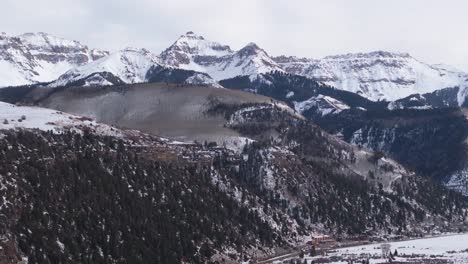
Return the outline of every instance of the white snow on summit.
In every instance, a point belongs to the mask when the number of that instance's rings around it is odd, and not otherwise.
[[[294,57],[279,57],[274,59],[288,72],[309,77],[340,89],[360,94],[360,95],[372,100],[384,100],[391,101],[409,96],[409,95],[419,93],[428,93],[439,89],[458,86],[467,78],[467,74],[459,71],[451,67],[440,65],[433,66],[419,61],[412,57],[406,53],[393,53],[381,51],[375,52],[339,55],[335,56],[329,56],[319,60],[309,59],[301,59]]]
[[[220,57],[231,54],[233,52],[228,45],[222,45],[216,42],[206,40],[201,36],[197,35],[192,32],[187,32],[186,34],[181,36],[169,48],[164,51],[160,55],[166,63],[166,64],[176,66],[180,66],[180,64],[186,64],[195,56],[211,56]]]
[[[260,48],[254,43],[250,43],[238,51],[234,51],[228,46],[207,40],[191,31],[180,37],[174,44],[160,54],[161,62],[166,65],[188,70],[192,70],[209,74],[213,78],[218,81],[239,76],[252,76],[276,70],[283,71],[268,55],[264,50]]]
[[[143,49],[126,48],[126,49],[112,53],[109,55],[85,65],[79,66],[68,71],[51,84],[51,86],[59,86],[83,79],[95,73],[100,73],[104,72],[111,73],[126,83],[138,83],[146,81],[146,74],[151,66],[158,64],[158,58],[147,50]],[[88,84],[90,85],[105,85],[109,84],[108,80],[102,78],[100,83],[98,80]]]
[[[0,36],[0,87],[11,86],[53,81],[66,71],[78,65],[83,65],[102,57],[106,56],[108,52],[89,48],[76,41],[68,40],[50,35],[45,33],[28,33],[18,36],[10,36],[3,32]]]

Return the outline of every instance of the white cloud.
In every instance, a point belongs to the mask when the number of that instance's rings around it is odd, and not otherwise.
[[[91,46],[116,50],[128,46],[145,47],[158,52],[170,45],[180,34],[192,30],[210,39],[239,48],[252,41],[257,43],[270,53],[276,55],[284,54],[311,57],[320,57],[340,53],[379,50],[401,51],[408,52],[417,58],[430,63],[445,63],[468,69],[468,17],[465,13],[468,8],[468,2],[464,0],[397,0],[387,1],[365,0],[298,0],[294,1],[276,0],[239,0],[235,1],[203,0],[126,0],[4,0],[2,20],[7,21],[0,30],[13,34],[35,31],[42,31],[78,40]]]

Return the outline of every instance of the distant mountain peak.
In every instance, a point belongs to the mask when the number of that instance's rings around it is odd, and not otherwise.
[[[148,50],[129,47],[112,54],[104,50],[91,49],[77,41],[64,39],[44,32],[28,33],[17,36],[10,36],[4,32],[0,33],[0,87],[54,81],[67,81],[85,77],[98,72],[110,72],[124,82],[129,83],[145,81],[145,73],[152,65],[157,65],[202,73],[204,77],[208,76],[217,81],[242,76],[254,77],[273,71],[280,71],[303,76],[339,89],[356,93],[371,100],[384,100],[393,101],[415,93],[428,93],[448,87],[467,86],[468,74],[450,66],[440,64],[430,65],[417,60],[408,53],[379,50],[368,52],[351,53],[329,56],[319,59],[304,58],[293,56],[284,56],[272,57],[256,43],[251,42],[238,50],[232,50],[230,46],[206,39],[191,30],[177,37],[177,40],[159,55],[153,54]],[[78,71],[67,72],[73,68]]]
[[[57,79],[61,74],[74,67],[86,64],[108,55],[107,51],[95,49],[90,49],[86,46],[75,40],[70,40],[42,32],[35,33],[27,33],[17,36],[10,36],[5,33],[0,35],[0,67],[2,70],[0,73],[0,87],[20,85],[42,82],[48,82]]]
[[[175,51],[179,52],[183,52],[190,55],[225,55],[228,53],[233,52],[228,45],[223,45],[217,42],[207,40],[203,37],[194,33],[190,31],[183,35],[176,40],[174,44],[169,47],[166,51],[168,52]]]
[[[186,32],[183,36],[182,34],[180,38],[190,38],[202,40],[205,40],[203,36],[199,35],[198,35],[192,31],[190,31]]]
[[[125,83],[135,83],[144,82],[146,79],[146,74],[150,67],[158,64],[158,58],[147,50],[128,47],[122,50],[114,52],[105,57],[90,63],[76,67],[68,71],[59,77],[56,81],[51,84],[52,87],[65,85],[86,79],[96,73],[109,73],[116,77]],[[101,82],[93,82],[92,85],[99,85],[111,83],[106,79],[101,79]]]
[[[301,59],[294,57],[278,57],[274,60],[287,72],[308,77],[342,90],[353,92],[374,101],[381,100],[393,101],[417,93],[428,93],[440,89],[457,86],[461,83],[461,79],[465,74],[451,70],[446,67],[429,65],[417,60],[408,53],[404,53],[384,51],[375,51],[366,53],[351,53],[339,55],[328,56],[321,59]]]
[[[349,59],[370,58],[412,58],[410,54],[408,53],[392,52],[388,51],[378,50],[379,51],[366,52],[352,53],[348,53],[344,54],[327,56],[322,59]]]
[[[309,59],[304,57],[291,56],[279,55],[281,56],[273,57],[273,60],[278,63],[282,63],[297,62],[309,62],[313,59]]]
[[[22,42],[23,44],[36,47],[45,47],[49,46],[52,47],[83,48],[87,48],[87,46],[82,44],[78,41],[74,40],[70,40],[50,34],[43,32],[38,32],[34,33],[30,32],[17,36]]]
[[[230,47],[219,43],[207,40],[201,36],[197,35],[191,31],[190,31],[185,34],[180,36],[174,43],[160,54],[161,61],[168,66],[177,67],[199,71],[199,69],[191,69],[188,65],[192,61],[196,60],[196,58],[201,56],[218,57],[229,55],[233,52]]]
[[[250,42],[243,48],[261,49],[260,48],[255,42]]]
[[[250,42],[240,50],[239,49],[239,53],[245,54],[248,55],[254,55],[262,52],[265,53],[266,53],[264,50],[259,47],[256,43],[252,42]]]
[[[162,64],[174,67],[206,73],[217,80],[232,78],[238,76],[249,76],[276,70],[280,70],[274,61],[269,57],[267,53],[256,44],[252,42],[248,44],[238,51],[233,51],[229,46],[208,40],[190,31],[183,35],[172,45],[169,48],[162,52],[160,56]]]

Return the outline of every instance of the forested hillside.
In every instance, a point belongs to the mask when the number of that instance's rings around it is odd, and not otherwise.
[[[4,132],[0,140],[1,218],[2,247],[7,255],[13,257],[26,256],[30,263],[156,263],[205,263],[217,250],[228,247],[239,249],[256,245],[270,247],[283,243],[281,237],[252,210],[234,200],[212,183],[211,169],[209,165],[162,157],[171,153],[159,151],[160,158],[149,157],[146,152],[113,138],[74,134],[55,135],[50,133]]]
[[[415,236],[435,231],[456,231],[465,229],[462,223],[467,215],[468,202],[466,198],[441,186],[406,171],[399,165],[383,157],[361,150],[335,139],[308,122],[273,104],[228,105],[214,103],[206,115],[224,114],[227,121],[225,125],[255,140],[248,140],[234,152],[213,142],[198,144],[180,144],[150,136],[119,138],[67,132],[60,134],[30,130],[3,130],[0,139],[0,217],[6,220],[1,227],[3,253],[10,259],[26,258],[33,263],[154,263],[205,263],[211,261],[238,261],[274,251],[279,247],[290,247],[299,244],[313,232],[332,233],[337,240],[362,234],[377,238],[392,234]],[[263,132],[257,137],[259,127]]]

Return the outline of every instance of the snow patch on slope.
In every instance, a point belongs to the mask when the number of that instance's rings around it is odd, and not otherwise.
[[[466,196],[468,196],[468,166],[466,166],[466,167],[458,171],[449,177],[449,179],[445,185],[450,189],[457,191],[461,193]]]
[[[219,84],[215,81],[215,80],[204,74],[199,73],[195,73],[195,74],[191,76],[185,80],[185,83],[189,84],[200,85],[210,85],[214,87],[220,88],[224,88]]]
[[[320,95],[318,96],[309,98],[308,100],[301,102],[294,102],[294,107],[298,113],[302,113],[313,108],[314,108],[323,116],[330,114],[334,114],[350,108],[348,105],[334,98],[328,96]]]
[[[18,106],[2,102],[0,102],[0,129],[37,129],[45,131],[52,131],[56,133],[61,133],[67,130],[69,130],[81,133],[85,130],[92,131],[100,135],[122,136],[122,133],[117,129],[110,126],[95,122],[89,118],[76,116],[68,114],[55,110],[37,107],[22,106]]]

